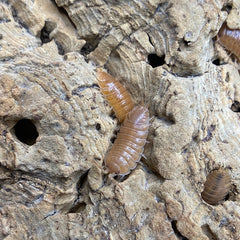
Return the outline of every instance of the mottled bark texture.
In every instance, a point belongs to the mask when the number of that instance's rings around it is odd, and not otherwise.
[[[215,38],[222,24],[226,20],[229,27],[239,27],[239,4],[234,0],[199,1],[191,0],[54,0],[3,0],[0,4],[0,239],[12,240],[21,239],[109,239],[113,240],[146,239],[172,240],[183,239],[198,240],[217,239],[226,240],[240,238],[240,167],[240,131],[239,122],[240,100],[238,67]],[[102,67],[124,84],[136,104],[147,104],[152,118],[147,145],[141,163],[126,178],[113,180],[103,173],[104,159],[120,126],[97,86],[96,67]],[[207,204],[201,197],[207,174],[218,167],[228,168],[231,179],[231,189],[226,199],[215,206]]]

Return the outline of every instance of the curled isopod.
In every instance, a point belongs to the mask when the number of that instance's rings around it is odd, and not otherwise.
[[[225,199],[230,190],[231,184],[231,179],[227,169],[220,168],[220,169],[212,171],[207,177],[207,179],[204,185],[204,190],[201,194],[204,201],[212,205],[216,205],[220,202]]]
[[[130,95],[124,86],[116,79],[106,72],[101,68],[98,68],[97,71],[98,82],[101,90],[103,94],[113,109],[114,112],[119,121],[119,122],[123,122],[127,114],[133,109],[134,105]]]
[[[105,164],[110,174],[117,175],[121,175],[123,176],[129,174],[130,170],[135,168],[143,153],[146,140],[148,135],[149,123],[149,112],[147,107],[143,106],[135,106],[127,115],[122,126],[121,127],[116,139],[112,147],[109,151],[105,160]]]
[[[231,29],[227,27],[226,23],[224,23],[220,29],[218,34],[219,42],[228,50],[232,53],[240,60],[240,30],[236,29]]]

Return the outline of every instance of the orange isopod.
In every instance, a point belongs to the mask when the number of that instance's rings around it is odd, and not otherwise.
[[[124,86],[116,79],[106,72],[101,68],[98,68],[97,71],[98,82],[101,90],[103,94],[106,98],[110,105],[112,107],[115,114],[119,121],[119,122],[123,122],[127,114],[133,109],[134,105],[130,95]]]
[[[116,139],[112,147],[109,151],[107,155],[105,160],[105,164],[107,168],[109,173],[115,175],[121,175],[123,176],[129,174],[130,170],[135,168],[143,153],[147,137],[148,136],[149,122],[150,121],[148,108],[144,106],[135,106],[127,115],[122,126],[121,127]]]
[[[226,23],[224,23],[220,29],[218,35],[219,40],[222,45],[228,50],[232,53],[240,60],[240,30],[235,29],[231,29],[227,27]]]
[[[227,170],[220,168],[220,169],[212,171],[207,177],[207,179],[204,185],[204,190],[201,195],[202,195],[203,200],[209,204],[214,205],[215,205],[222,201],[226,197],[230,190],[231,184],[231,179],[229,174]]]

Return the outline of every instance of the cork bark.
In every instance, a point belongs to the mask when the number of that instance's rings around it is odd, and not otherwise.
[[[187,239],[194,240],[239,239],[240,233],[240,174],[239,123],[240,81],[238,67],[218,41],[216,36],[223,22],[227,21],[228,27],[239,28],[239,4],[236,0],[200,1],[172,0],[168,1],[144,0],[123,1],[111,0],[34,0],[9,0],[0,2],[0,239],[12,240],[21,239],[137,239],[141,240],[150,239],[168,240]],[[141,163],[125,177],[113,179],[104,173],[104,157],[111,146],[116,133],[121,127],[97,85],[96,67],[104,68],[127,88],[135,103],[148,105],[152,120],[147,143]],[[203,201],[201,196],[208,173],[220,167],[228,169],[231,177],[231,189],[226,199],[214,207]]]

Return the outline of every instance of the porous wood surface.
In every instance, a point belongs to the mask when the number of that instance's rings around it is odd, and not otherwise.
[[[205,240],[236,240],[240,239],[240,157],[239,141],[240,135],[239,119],[240,83],[238,69],[225,50],[220,46],[215,38],[222,24],[226,19],[229,26],[239,27],[239,1],[149,0],[81,0],[58,0],[54,1],[42,0],[5,0],[0,2],[0,239],[12,240],[21,239],[141,239],[175,240],[180,239]],[[117,121],[97,86],[96,67],[102,67],[123,83],[130,93],[135,104],[147,104],[152,118],[148,140],[141,163],[128,176],[114,181],[103,173],[104,158],[120,125]],[[202,200],[201,196],[208,173],[220,167],[228,169],[231,177],[231,190],[226,200],[215,206],[210,205]],[[31,120],[39,135],[33,144],[23,143],[16,134],[16,124],[23,119]]]

